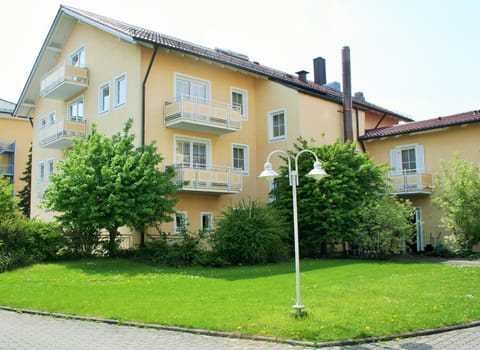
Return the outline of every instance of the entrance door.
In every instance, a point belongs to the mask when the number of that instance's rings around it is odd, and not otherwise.
[[[413,225],[413,229],[415,230],[415,234],[413,242],[409,245],[409,247],[412,252],[412,253],[423,252],[424,250],[423,226],[422,221],[422,211],[420,207],[416,207],[415,209],[415,213],[413,215],[411,220]]]

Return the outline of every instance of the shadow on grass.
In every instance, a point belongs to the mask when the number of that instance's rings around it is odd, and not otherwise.
[[[228,280],[230,281],[270,277],[280,275],[295,273],[295,266],[293,261],[273,264],[246,266],[236,266],[216,268],[212,267],[189,267],[177,268],[162,266],[156,266],[140,263],[125,259],[111,258],[93,258],[79,260],[58,262],[68,269],[79,270],[86,274],[107,276],[119,275],[132,277],[137,275],[154,274],[162,275],[169,274],[185,275]],[[301,260],[300,265],[300,269],[302,273],[316,270],[337,268],[341,268],[348,265],[368,264],[368,265],[403,264],[411,264],[416,262],[407,260],[391,261],[382,261],[355,259],[320,259],[316,260]]]

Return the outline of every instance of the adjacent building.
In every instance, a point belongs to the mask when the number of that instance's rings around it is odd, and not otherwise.
[[[0,176],[8,178],[10,182],[14,187],[14,194],[18,193],[26,184],[21,180],[27,162],[32,136],[32,128],[28,118],[19,116],[13,116],[15,104],[6,100],[0,99]]]
[[[172,165],[177,169],[177,183],[188,182],[179,190],[175,221],[163,225],[162,230],[173,235],[181,231],[180,225],[186,218],[190,230],[212,229],[217,215],[223,209],[244,199],[268,200],[269,185],[257,179],[268,154],[275,149],[291,149],[298,137],[316,140],[317,144],[331,143],[344,137],[343,94],[326,82],[325,60],[320,57],[313,59],[314,79],[310,81],[305,70],[290,74],[273,69],[251,60],[245,55],[225,49],[211,49],[79,9],[61,6],[42,46],[13,114],[27,116],[33,120],[32,216],[50,220],[51,214],[38,207],[42,195],[49,184],[49,176],[74,137],[86,138],[94,123],[100,132],[111,134],[120,131],[129,118],[133,118],[133,131],[138,145],[155,140],[159,151],[164,158],[163,166]],[[394,125],[411,119],[365,101],[362,93],[353,98],[351,123],[355,140],[368,129]],[[136,236],[128,236],[126,245],[136,244]]]
[[[480,111],[477,110],[421,121],[386,127],[380,127],[367,130],[359,139],[375,161],[388,163],[392,169],[390,173],[394,193],[399,197],[409,199],[416,208],[416,215],[414,219],[417,227],[416,240],[411,248],[415,253],[435,248],[447,234],[440,224],[441,212],[432,203],[432,197],[435,191],[434,176],[442,174],[440,163],[449,161],[457,155],[466,160],[476,163],[480,163]]]

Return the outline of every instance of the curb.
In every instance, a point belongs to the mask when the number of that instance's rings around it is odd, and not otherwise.
[[[402,333],[384,336],[350,339],[321,342],[313,342],[288,339],[273,337],[243,334],[235,332],[228,332],[189,328],[156,324],[150,324],[131,321],[121,321],[114,319],[101,318],[88,316],[82,316],[59,313],[54,313],[28,309],[23,309],[0,305],[0,310],[22,314],[22,313],[63,319],[103,323],[113,325],[162,330],[200,335],[260,341],[316,348],[355,345],[402,339],[415,337],[432,335],[457,330],[475,327],[480,327],[480,320],[458,325],[448,326],[435,329],[429,329],[411,332]]]

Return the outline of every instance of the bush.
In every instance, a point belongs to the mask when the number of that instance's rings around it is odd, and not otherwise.
[[[62,252],[63,255],[79,256],[80,257],[90,256],[94,254],[95,250],[101,248],[101,235],[100,231],[94,228],[90,227],[83,227],[71,226],[64,229],[65,244],[65,248]]]
[[[59,250],[63,247],[64,242],[62,234],[58,226],[53,223],[47,223],[37,220],[31,220],[19,215],[0,220],[0,271],[3,271],[24,265],[42,261],[55,259]]]
[[[213,252],[217,259],[222,260],[234,265],[241,264],[253,264],[282,261],[288,257],[288,245],[286,242],[286,230],[283,221],[273,208],[254,201],[247,202],[249,203],[242,202],[235,207],[230,207],[223,211],[220,219],[217,224],[217,228],[212,238],[213,244]]]

